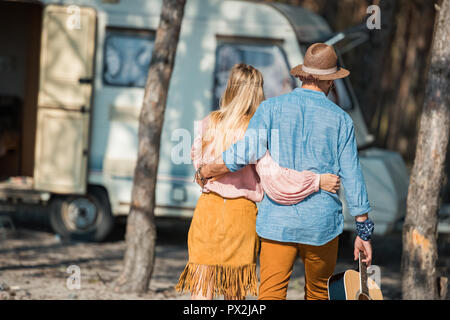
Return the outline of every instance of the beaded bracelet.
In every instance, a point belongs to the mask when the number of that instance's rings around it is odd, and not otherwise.
[[[361,222],[356,221],[356,230],[358,235],[362,240],[366,241],[370,240],[374,230],[374,225],[373,221],[368,218],[365,221]]]
[[[207,182],[207,178],[206,180],[201,174],[201,172],[200,172],[203,166],[203,165],[202,163],[196,171],[195,175],[194,176],[194,181],[193,179],[194,183],[197,177],[203,184],[204,186]]]

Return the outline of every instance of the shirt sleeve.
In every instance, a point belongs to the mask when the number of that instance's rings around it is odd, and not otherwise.
[[[340,155],[339,159],[340,171],[339,175],[341,179],[350,215],[354,216],[358,216],[369,212],[371,209],[368,199],[367,191],[359,161],[356,139],[355,138],[353,122],[349,121],[343,131],[340,137]]]
[[[230,171],[233,172],[237,171],[249,164],[256,164],[259,159],[263,157],[267,150],[268,146],[268,139],[269,133],[268,133],[270,121],[270,106],[264,102],[262,102],[253,116],[250,121],[244,137],[222,153],[222,158],[225,164]]]

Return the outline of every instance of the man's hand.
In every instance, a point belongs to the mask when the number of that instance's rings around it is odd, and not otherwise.
[[[340,187],[340,181],[339,177],[333,174],[321,174],[320,177],[320,183],[319,188],[332,193],[337,193]]]
[[[368,268],[371,264],[372,258],[372,250],[371,241],[366,241],[362,240],[358,235],[355,240],[354,247],[354,260],[358,260],[359,255],[359,251],[361,251],[364,253],[365,257],[362,261],[366,263],[366,264]]]
[[[204,185],[202,181],[199,179],[198,175],[196,175],[195,178],[196,183],[203,189]]]
[[[372,248],[370,240],[366,241],[362,240],[358,235],[355,240],[354,247],[354,260],[358,260],[359,255],[359,251],[363,251],[366,258],[362,260],[362,261],[366,263],[366,264],[368,268],[371,264],[372,258]],[[359,222],[363,222],[368,219],[368,213],[361,215],[355,217],[355,220]]]
[[[196,183],[200,185],[199,186],[203,188],[206,183],[210,180],[212,181],[216,180],[225,174],[229,172],[230,172],[226,166],[221,159],[222,158],[218,158],[214,163],[206,164],[201,167],[200,172],[201,177],[203,178],[205,183],[202,182],[198,175],[196,175]]]
[[[216,161],[216,162],[204,165],[201,169],[200,172],[203,178],[210,179],[210,178],[220,176],[230,172],[226,166],[221,159],[217,160]]]

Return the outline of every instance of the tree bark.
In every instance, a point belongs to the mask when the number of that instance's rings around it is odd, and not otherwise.
[[[411,176],[407,202],[407,212],[403,229],[402,284],[403,299],[439,299],[439,281],[436,269],[437,251],[437,232],[439,195],[444,175],[444,166],[450,131],[450,48],[448,44],[450,40],[450,25],[448,21],[450,17],[450,0],[443,0],[438,13],[432,49],[431,60],[425,99],[421,120],[415,160]]]
[[[127,219],[126,236],[126,248],[122,273],[115,282],[113,287],[116,292],[130,292],[145,293],[148,289],[154,265],[156,238],[156,228],[154,218],[155,196],[155,188],[159,158],[160,140],[169,85],[175,59],[176,52],[184,10],[185,0],[163,0],[159,25],[156,34],[154,48],[148,74],[142,108],[140,114],[138,135],[139,139],[138,156],[134,174],[134,182],[132,190],[131,208]]]

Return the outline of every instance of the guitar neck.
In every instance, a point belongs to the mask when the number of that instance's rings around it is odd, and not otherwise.
[[[367,272],[367,268],[366,263],[362,261],[365,257],[364,253],[361,251],[360,250],[359,257],[359,264],[360,284],[360,289],[363,294],[369,295],[368,282]]]

